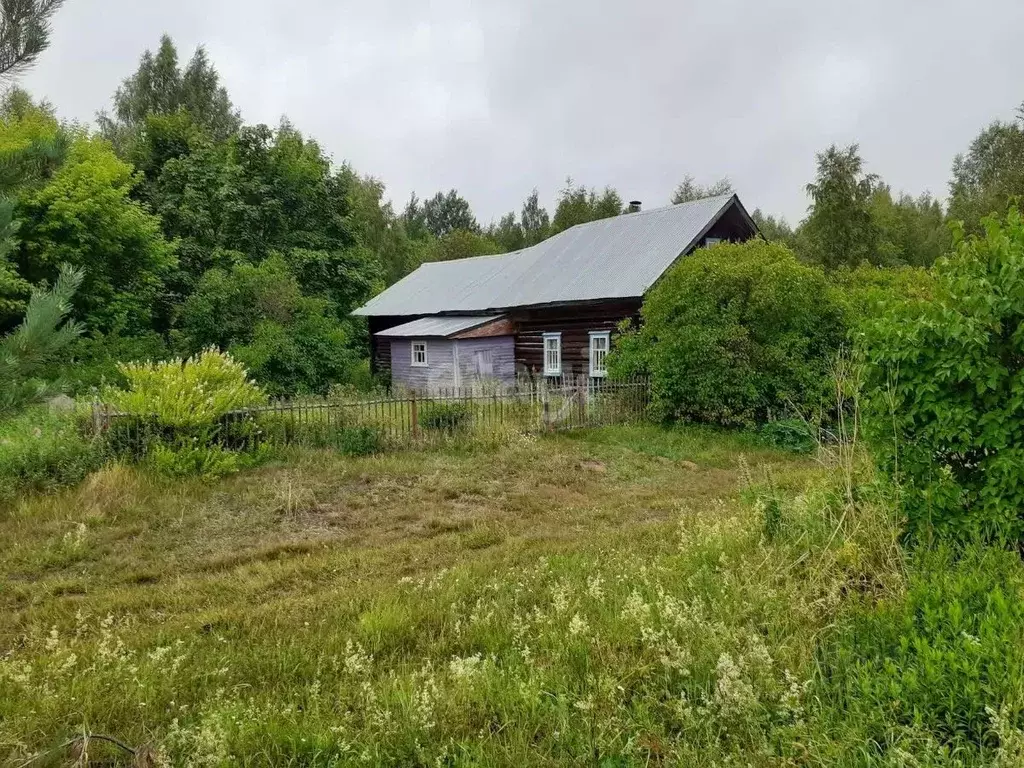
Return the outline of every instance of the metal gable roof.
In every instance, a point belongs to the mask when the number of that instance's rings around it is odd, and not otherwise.
[[[473,316],[429,317],[423,318],[378,332],[375,336],[386,337],[446,337],[459,332],[469,330],[501,318],[500,314],[493,316]]]
[[[352,313],[357,315],[392,316],[495,311],[520,306],[576,302],[601,299],[640,297],[738,198],[727,194],[664,208],[617,216],[571,227],[533,247],[512,253],[425,264]]]

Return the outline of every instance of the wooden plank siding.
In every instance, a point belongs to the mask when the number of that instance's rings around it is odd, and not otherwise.
[[[470,387],[490,380],[505,386],[511,386],[515,381],[514,341],[512,336],[477,339],[418,339],[396,338],[391,340],[390,348],[391,358],[390,367],[393,386],[419,392],[433,392],[441,388]],[[427,345],[427,366],[412,366],[411,347],[412,341],[424,341]],[[481,376],[477,369],[477,353],[487,353],[491,368],[491,375]],[[454,371],[458,361],[458,377]]]
[[[641,304],[641,299],[598,302],[594,304],[520,310],[512,313],[518,329],[515,346],[516,367],[532,376],[542,376],[544,371],[544,333],[560,332],[562,341],[562,376],[572,376],[589,373],[590,331],[614,331],[623,319],[638,317]]]

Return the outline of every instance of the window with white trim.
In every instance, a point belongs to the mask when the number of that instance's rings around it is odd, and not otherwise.
[[[722,242],[722,238],[714,237],[706,237],[705,240],[705,247],[709,248]]]
[[[427,341],[413,341],[411,344],[411,366],[424,367],[428,366],[427,345]]]
[[[607,376],[607,355],[610,349],[610,331],[590,332],[590,377],[603,377]]]
[[[543,333],[544,353],[544,374],[548,376],[557,376],[561,375],[561,332],[556,333]]]

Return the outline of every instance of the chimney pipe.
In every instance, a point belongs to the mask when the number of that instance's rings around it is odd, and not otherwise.
[[[634,200],[629,202],[628,207],[628,213],[637,213],[641,211],[642,207],[642,202],[638,200]]]

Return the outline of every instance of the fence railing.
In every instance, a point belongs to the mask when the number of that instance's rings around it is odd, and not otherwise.
[[[514,434],[530,434],[645,421],[650,406],[650,388],[648,380],[612,381],[581,377],[522,382],[509,388],[443,388],[427,393],[395,393],[363,398],[341,397],[274,401],[266,405],[228,413],[215,425],[191,429],[163,424],[157,415],[146,416],[116,412],[100,402],[94,405],[93,422],[97,431],[108,436],[122,451],[142,455],[152,443],[187,440],[217,444],[230,449],[251,449],[266,443],[285,445],[336,446],[363,452],[369,444],[382,448],[450,441],[454,439],[495,440]]]

